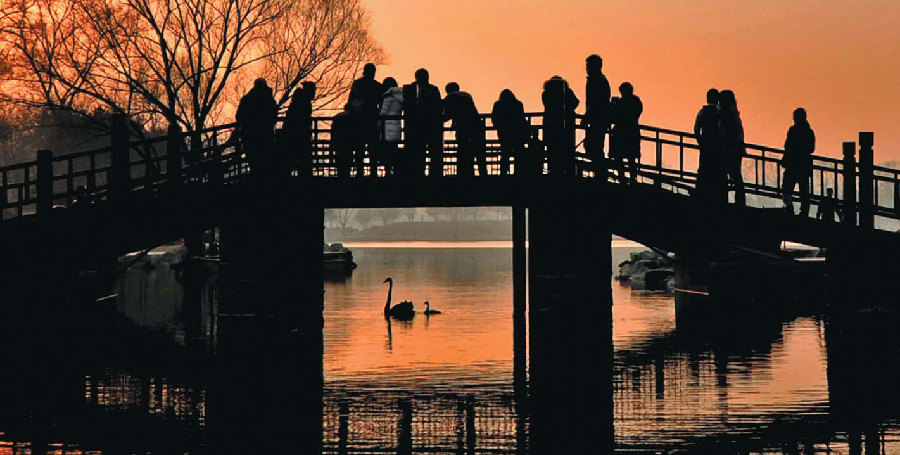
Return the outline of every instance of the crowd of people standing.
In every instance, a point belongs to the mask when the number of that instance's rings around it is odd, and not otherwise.
[[[331,144],[338,176],[374,176],[379,165],[386,175],[439,177],[446,171],[444,125],[449,120],[456,139],[456,176],[467,177],[488,175],[486,123],[476,107],[473,97],[455,82],[445,84],[445,97],[430,81],[427,69],[416,70],[413,82],[400,86],[392,76],[378,82],[374,63],[364,65],[361,77],[353,82],[342,110],[332,118]],[[588,168],[580,167],[576,157],[576,109],[581,102],[565,79],[555,75],[544,83],[541,98],[544,109],[541,127],[531,126],[523,105],[509,88],[502,90],[491,111],[491,124],[496,130],[499,144],[498,175],[512,173],[511,162],[515,164],[517,174],[549,172],[553,176],[575,175],[583,170],[611,169],[619,182],[634,183],[640,171],[641,140],[640,119],[644,105],[629,81],[618,85],[619,96],[612,96],[610,83],[603,72],[603,59],[593,54],[586,59],[585,111],[581,123]],[[312,175],[312,118],[316,84],[306,81],[293,93],[279,136],[275,137],[278,109],[271,90],[264,79],[258,79],[240,103],[236,118],[252,170],[268,176],[295,169],[298,175]],[[735,204],[747,204],[741,167],[745,150],[743,126],[734,91],[709,89],[706,103],[696,115],[694,129],[700,152],[695,195],[711,202],[727,202],[729,188],[734,191]],[[782,201],[792,211],[793,188],[798,187],[802,214],[808,215],[810,182],[815,138],[803,108],[797,109],[785,143]],[[608,153],[603,155],[609,133]]]

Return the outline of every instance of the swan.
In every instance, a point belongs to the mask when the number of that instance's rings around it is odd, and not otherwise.
[[[385,318],[392,317],[398,319],[411,319],[415,314],[414,306],[412,302],[408,301],[403,301],[392,307],[390,306],[391,302],[393,283],[393,279],[389,277],[384,280],[384,283],[389,283],[389,287],[388,291],[387,300],[383,310]]]
[[[431,310],[429,301],[425,301],[424,304],[426,306],[426,310],[424,312],[425,315],[432,315],[441,314],[441,310]]]

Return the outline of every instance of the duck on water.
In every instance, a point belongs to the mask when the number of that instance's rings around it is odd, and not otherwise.
[[[407,320],[413,318],[415,314],[414,304],[410,301],[403,301],[391,307],[393,280],[390,276],[384,280],[384,283],[388,283],[389,287],[387,296],[387,300],[383,310],[385,318],[393,318],[401,320]]]

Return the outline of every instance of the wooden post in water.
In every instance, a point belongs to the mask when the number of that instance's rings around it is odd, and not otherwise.
[[[37,200],[36,209],[38,216],[42,216],[49,215],[52,209],[53,199],[53,181],[52,152],[49,150],[39,150],[37,154]]]
[[[842,204],[843,216],[843,222],[848,226],[857,226],[856,203],[856,162],[855,160],[856,146],[855,142],[843,142],[843,200]]]
[[[513,271],[513,315],[514,381],[517,394],[525,395],[527,368],[527,342],[526,338],[527,328],[526,320],[527,298],[527,262],[526,237],[527,233],[526,220],[526,210],[523,204],[517,204],[512,207]]]
[[[873,132],[860,132],[859,135],[858,179],[859,195],[858,207],[859,217],[859,226],[863,228],[870,229],[874,228],[874,207],[873,198],[874,186],[873,167],[874,163],[873,150]]]
[[[126,198],[130,190],[130,167],[128,117],[123,113],[117,113],[112,116],[111,123],[111,142],[110,165],[110,174],[108,184],[108,190],[110,199],[114,201],[120,201]]]

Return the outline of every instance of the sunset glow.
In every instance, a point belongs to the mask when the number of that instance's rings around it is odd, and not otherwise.
[[[855,2],[776,1],[744,2],[733,0],[706,2],[692,0],[619,2],[527,0],[461,0],[440,7],[431,2],[404,0],[368,0],[375,36],[389,55],[389,64],[380,67],[378,77],[394,76],[402,83],[410,82],[415,68],[428,67],[436,86],[454,80],[473,95],[480,110],[487,112],[503,87],[512,89],[525,104],[526,110],[541,111],[540,88],[543,81],[556,73],[568,79],[579,98],[584,98],[584,58],[593,52],[604,56],[604,71],[613,86],[630,80],[644,103],[643,123],[688,131],[709,87],[735,89],[749,142],[781,147],[794,108],[804,105],[819,139],[817,153],[838,157],[842,140],[855,140],[859,131],[875,131],[876,163],[900,159],[900,134],[895,130],[900,93],[896,83],[900,74],[900,27],[900,3],[874,0]]]

